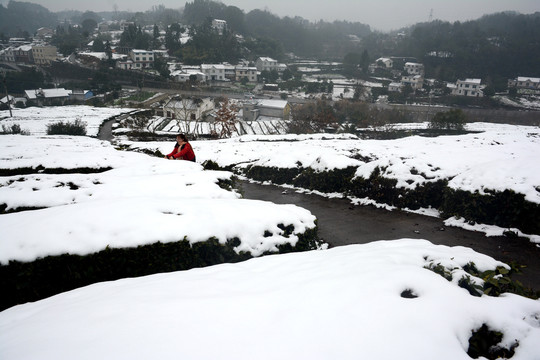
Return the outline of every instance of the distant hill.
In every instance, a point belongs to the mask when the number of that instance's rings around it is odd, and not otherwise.
[[[0,4],[0,33],[7,37],[23,37],[25,32],[32,36],[39,27],[50,27],[54,29],[58,22],[57,16],[41,5],[25,2],[10,1],[6,7]]]
[[[506,83],[506,79],[520,75],[540,77],[540,13],[525,15],[513,12],[505,12],[484,16],[478,20],[463,22],[456,22],[452,23],[439,21],[417,24],[405,30],[406,35],[389,51],[393,53],[385,55],[408,56],[415,57],[426,65],[426,76],[447,80],[454,80],[458,78],[471,77],[481,78],[496,85],[498,81]]]

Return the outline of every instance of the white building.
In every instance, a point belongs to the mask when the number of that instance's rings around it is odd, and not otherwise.
[[[223,33],[227,27],[227,22],[224,20],[217,19],[213,19],[212,22],[212,28],[217,31],[220,35],[223,35]]]
[[[481,84],[481,79],[467,79],[463,80],[459,80],[456,82],[456,86],[452,91],[452,95],[462,96],[477,97],[483,97],[483,90],[482,92],[483,87]]]
[[[206,76],[203,72],[199,70],[189,69],[181,69],[183,70],[178,70],[174,71],[170,74],[171,76],[175,81],[184,83],[194,79],[199,82],[204,82],[207,80]]]
[[[424,73],[424,65],[419,63],[407,62],[404,66],[404,70],[410,75],[423,75]]]
[[[154,52],[152,51],[140,50],[138,49],[134,49],[129,51],[129,56],[132,62],[134,63],[133,68],[135,69],[139,69],[152,68],[154,63]]]
[[[285,100],[261,100],[257,101],[248,101],[243,104],[243,121],[254,121],[262,119],[274,119],[289,120],[291,109],[290,104]]]
[[[209,98],[177,98],[169,100],[164,106],[163,111],[164,116],[170,119],[184,121],[204,121],[215,109],[214,102]]]
[[[410,85],[412,89],[417,90],[419,90],[423,88],[423,76],[421,75],[410,75],[406,76],[402,76],[401,81],[402,86]]]
[[[401,82],[391,82],[388,87],[388,91],[391,92],[401,92],[403,86]]]
[[[521,93],[535,93],[540,92],[540,78],[528,77],[517,77],[516,79],[512,79],[508,80],[508,88],[515,88]]]
[[[258,71],[271,71],[276,70],[274,71],[279,71],[279,65],[277,61],[269,57],[259,57],[256,61],[256,67]]]
[[[235,71],[236,69],[236,81],[242,81],[242,79],[246,79],[248,82],[253,83],[257,82],[257,68],[255,67],[241,66],[236,66]]]
[[[33,101],[40,105],[63,104],[70,99],[70,96],[72,92],[71,90],[67,90],[63,88],[55,88],[51,89],[41,89],[25,90],[25,96],[29,101]]]
[[[224,81],[226,80],[225,73],[225,66],[221,64],[202,64],[201,67],[201,72],[205,74],[208,81]]]
[[[389,69],[393,68],[393,60],[389,58],[381,57],[383,58],[379,58],[376,60],[376,64],[385,68]]]
[[[50,65],[52,62],[57,60],[57,49],[55,46],[45,45],[36,45],[32,47],[32,53],[35,64],[42,65]]]

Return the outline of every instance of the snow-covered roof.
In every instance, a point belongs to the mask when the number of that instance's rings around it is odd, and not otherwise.
[[[19,46],[16,50],[24,51],[27,52],[32,50],[32,46],[30,45],[21,45],[23,46]]]
[[[277,62],[277,60],[275,60],[269,57],[259,57],[259,60],[266,62]]]
[[[221,64],[202,64],[201,67],[202,70],[210,69],[214,69],[225,70],[225,65]]]
[[[0,103],[6,104],[8,101],[13,102],[13,101],[15,98],[13,96],[9,95],[7,96],[6,96],[0,99]]]
[[[462,82],[474,84],[480,85],[481,83],[481,79],[474,79],[468,78],[463,81]]]
[[[287,106],[288,102],[285,100],[269,100],[266,99],[258,101],[258,105],[261,106],[271,108],[276,108],[283,109]]]
[[[39,97],[49,98],[68,97],[72,92],[71,90],[67,90],[63,88],[56,88],[54,89],[41,89],[25,90],[25,93],[28,99],[36,99]]]
[[[531,82],[540,83],[540,78],[526,77],[519,77],[518,76],[517,81],[521,82],[525,82],[529,81]]]

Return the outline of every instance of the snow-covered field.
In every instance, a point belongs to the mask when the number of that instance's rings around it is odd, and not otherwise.
[[[456,284],[465,273],[462,267],[472,261],[480,271],[507,265],[463,247],[437,246],[423,240],[404,239],[292,254],[263,257],[244,262],[96,284],[0,312],[0,359],[349,359],[466,360],[470,333],[484,325],[505,335],[499,345],[508,348],[516,345],[513,360],[540,360],[540,301],[512,295],[474,297]],[[192,241],[203,241],[211,234],[222,240],[233,237],[242,238],[241,249],[256,254],[294,238],[284,238],[276,224],[294,224],[297,232],[314,226],[314,215],[296,206],[240,199],[238,194],[218,187],[217,182],[231,178],[228,172],[202,170],[199,164],[161,159],[137,153],[117,150],[108,143],[85,137],[0,135],[0,169],[34,167],[76,169],[113,169],[100,173],[50,174],[43,173],[0,177],[0,202],[10,207],[46,207],[42,209],[0,215],[0,262],[4,264],[11,259],[26,261],[50,254],[71,253],[85,254],[109,247],[135,246],[155,241],[177,241],[185,235]],[[386,167],[384,176],[395,176],[403,186],[450,176],[455,187],[481,190],[493,186],[492,176],[503,182],[498,186],[524,192],[529,200],[539,203],[539,176],[534,156],[538,153],[539,129],[474,123],[474,128],[486,130],[480,134],[433,138],[416,137],[389,141],[363,141],[349,135],[277,136],[246,136],[223,141],[193,142],[199,163],[210,158],[222,165],[245,163],[284,167],[304,166],[322,170],[357,165],[359,177],[377,164]],[[135,148],[157,149],[168,154],[174,143],[134,143],[123,141]],[[454,274],[451,283],[425,267],[440,264]],[[36,128],[44,128],[50,117],[34,118]],[[410,290],[416,298],[401,297],[403,290]],[[359,154],[371,161],[357,161]]]
[[[277,251],[276,244],[295,243],[298,239],[296,235],[285,237],[278,224],[294,225],[296,234],[315,227],[315,217],[308,211],[293,205],[279,205],[260,201],[239,199],[239,194],[219,188],[218,180],[229,180],[231,173],[218,171],[203,171],[202,166],[191,162],[166,160],[132,152],[117,151],[109,143],[86,137],[9,135],[0,137],[0,169],[14,169],[32,167],[75,169],[83,168],[99,169],[111,167],[109,171],[99,173],[53,174],[40,173],[0,177],[0,204],[6,204],[8,210],[24,207],[45,207],[45,209],[0,215],[2,238],[0,245],[0,263],[6,264],[10,260],[30,261],[47,255],[72,254],[89,254],[107,248],[134,247],[159,241],[163,242],[180,241],[186,236],[191,243],[205,241],[214,236],[222,243],[237,236],[241,242],[236,251],[245,251],[257,256],[266,251]]]
[[[524,195],[529,202],[540,203],[540,170],[535,166],[540,148],[540,129],[536,127],[481,123],[472,123],[467,125],[468,130],[483,132],[456,136],[423,137],[415,136],[392,140],[362,140],[350,134],[334,135],[327,134],[305,135],[246,136],[218,141],[196,141],[192,143],[199,161],[212,160],[223,166],[238,164],[242,166],[253,165],[282,168],[308,167],[321,171],[344,168],[350,166],[357,167],[356,176],[368,178],[376,167],[380,168],[382,176],[398,180],[398,187],[413,189],[418,185],[448,178],[450,187],[467,191],[485,193],[486,189],[503,191],[508,188]],[[165,142],[149,143],[122,142],[134,148],[159,149],[163,153],[170,151],[170,143]],[[419,124],[410,124],[417,128]]]
[[[505,333],[501,345],[508,348],[517,343],[513,360],[531,360],[540,358],[540,302],[510,294],[499,297],[474,297],[455,283],[464,273],[461,267],[472,260],[483,271],[503,264],[467,248],[436,246],[426,241],[402,239],[309,252],[258,258],[245,262],[96,284],[36,302],[14,307],[0,313],[0,353],[5,360],[44,359],[297,359],[355,359],[468,360],[467,350],[470,334],[484,323],[492,330]],[[453,271],[455,281],[451,283],[423,266],[440,263]],[[407,288],[419,297],[410,299],[399,296]]]
[[[393,140],[362,140],[351,134],[280,135],[268,136],[244,136],[218,141],[196,141],[192,143],[200,163],[210,159],[223,167],[233,165],[244,167],[251,165],[281,168],[310,168],[320,171],[357,167],[356,176],[368,178],[377,167],[383,177],[397,180],[397,187],[412,189],[425,183],[446,179],[450,188],[485,194],[487,190],[503,191],[508,189],[524,195],[526,200],[540,204],[540,170],[535,166],[540,148],[540,131],[539,127],[484,123],[469,123],[466,129],[478,132],[464,135],[429,137],[414,136]],[[510,230],[529,238],[532,242],[540,243],[540,235],[524,234],[518,229],[506,229],[496,226],[480,225],[473,228],[490,236],[502,236],[505,230]],[[133,149],[144,149],[159,150],[163,153],[169,150],[170,144],[165,142],[147,143],[136,143],[124,140],[119,141]],[[413,129],[426,128],[428,123],[395,124],[396,129]],[[471,225],[461,219],[449,219],[447,225],[471,228]],[[351,199],[356,203],[371,203],[370,199]],[[433,209],[422,212],[433,213]]]
[[[99,128],[103,121],[113,116],[129,112],[133,110],[128,108],[115,108],[95,107],[78,105],[76,106],[48,107],[38,108],[40,107],[33,107],[22,109],[12,109],[13,117],[9,117],[9,110],[0,111],[0,126],[4,125],[8,127],[14,124],[18,124],[22,129],[32,135],[42,135],[46,134],[48,124],[59,122],[68,122],[72,123],[78,119],[86,124],[87,136],[97,136]]]

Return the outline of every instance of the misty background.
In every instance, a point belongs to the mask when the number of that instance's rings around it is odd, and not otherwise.
[[[394,30],[417,23],[437,19],[445,21],[464,21],[478,18],[485,14],[506,11],[515,11],[524,14],[529,14],[540,11],[540,1],[536,0],[457,0],[449,1],[427,0],[335,0],[331,2],[306,0],[226,0],[224,4],[238,7],[246,12],[256,9],[267,10],[279,16],[299,16],[312,21],[323,20],[328,21],[343,20],[367,24],[374,30],[387,31]],[[144,1],[138,0],[94,0],[89,2],[66,0],[33,0],[29,2],[42,5],[53,12],[66,10],[91,11],[148,11],[155,5],[162,5],[174,9],[183,8],[187,1],[169,0]],[[7,5],[10,0],[0,0],[0,4]]]

